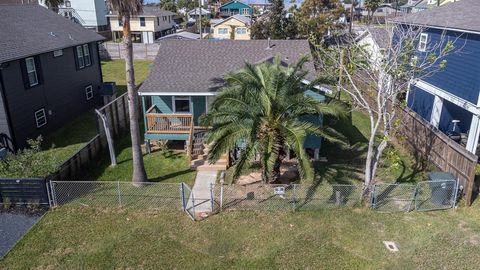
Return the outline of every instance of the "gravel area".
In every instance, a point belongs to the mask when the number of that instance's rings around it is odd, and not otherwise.
[[[16,213],[0,213],[0,259],[20,240],[23,235],[27,233],[30,228],[42,217],[38,215],[32,215]]]

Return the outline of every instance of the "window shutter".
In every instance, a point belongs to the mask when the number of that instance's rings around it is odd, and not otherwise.
[[[91,63],[90,66],[93,66],[94,62],[93,61],[92,53],[94,50],[92,49],[94,49],[92,45],[94,44],[89,43],[88,46],[89,50],[89,54],[90,62]]]
[[[19,61],[20,63],[21,70],[23,82],[24,83],[24,87],[25,89],[29,89],[30,88],[30,84],[28,78],[26,66],[26,60],[24,59],[22,59]]]
[[[39,56],[35,56],[34,58],[35,66],[37,72],[38,84],[43,84],[43,73],[41,65],[41,62]]]
[[[75,47],[72,47],[74,54],[74,58],[76,70],[79,70],[78,56],[77,51],[77,46],[73,46]]]

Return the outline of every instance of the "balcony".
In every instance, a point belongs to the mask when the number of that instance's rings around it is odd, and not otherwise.
[[[155,106],[152,106],[146,113],[146,118],[147,134],[191,134],[193,129],[193,114],[170,114],[158,113]]]

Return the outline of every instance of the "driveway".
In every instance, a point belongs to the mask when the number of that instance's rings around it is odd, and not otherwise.
[[[11,213],[0,213],[0,258],[6,255],[9,250],[21,239],[23,235],[27,233],[30,228],[41,218],[41,216],[35,215],[30,215]]]

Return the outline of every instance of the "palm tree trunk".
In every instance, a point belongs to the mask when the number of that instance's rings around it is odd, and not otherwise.
[[[132,150],[133,171],[132,178],[132,183],[137,186],[138,186],[147,181],[147,177],[144,165],[142,152],[140,142],[140,137],[138,107],[138,98],[135,84],[133,62],[133,52],[130,25],[130,16],[126,14],[123,18],[123,34],[124,48],[126,53],[125,58],[126,79],[127,85],[128,104]]]

